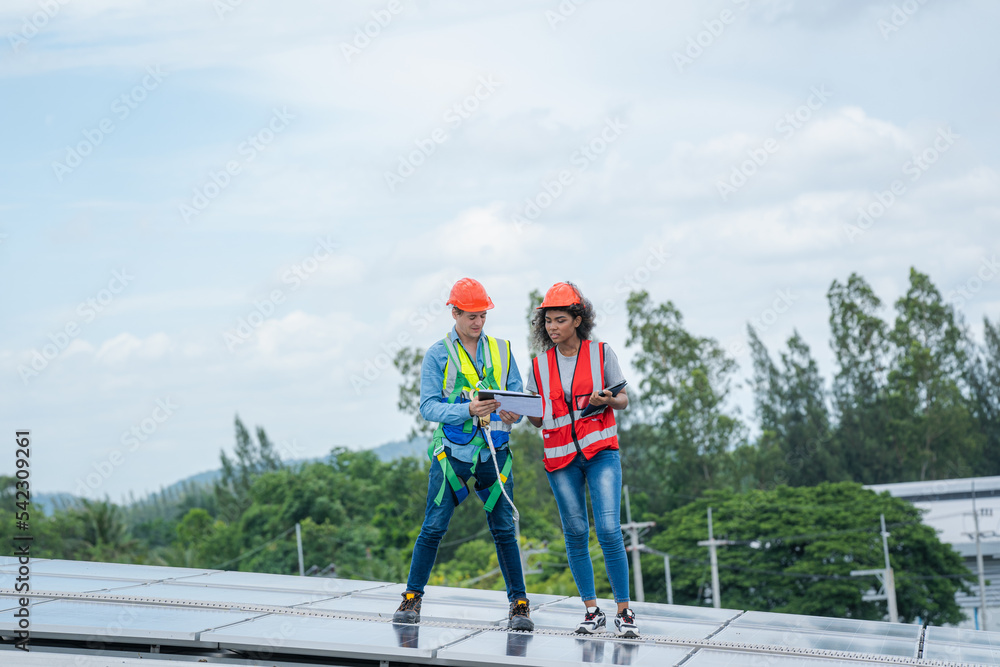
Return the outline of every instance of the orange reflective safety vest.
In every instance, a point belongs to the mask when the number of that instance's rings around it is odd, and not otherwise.
[[[552,472],[568,465],[579,451],[589,460],[601,450],[618,448],[617,427],[613,409],[608,408],[582,419],[580,415],[587,406],[591,393],[604,387],[604,345],[582,339],[571,387],[571,401],[567,403],[561,380],[555,346],[533,360],[536,385],[543,400],[542,424],[544,444],[545,471]]]

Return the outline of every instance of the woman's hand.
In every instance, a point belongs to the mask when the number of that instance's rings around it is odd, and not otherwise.
[[[590,405],[599,406],[609,406],[613,409],[618,410],[624,409],[628,404],[628,398],[624,389],[620,390],[616,396],[612,396],[609,390],[603,389],[593,393],[589,399]]]

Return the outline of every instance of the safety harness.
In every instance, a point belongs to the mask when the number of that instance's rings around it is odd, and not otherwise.
[[[510,347],[507,341],[486,336],[487,349],[484,355],[484,371],[480,372],[461,344],[456,346],[447,334],[443,340],[448,355],[441,392],[448,403],[469,402],[472,394],[480,390],[500,390],[505,388],[510,362]],[[449,460],[445,445],[446,439],[457,444],[471,444],[481,433],[480,442],[475,445],[471,473],[475,475],[480,453],[489,440],[491,452],[494,457],[494,466],[498,468],[490,431],[508,434],[510,427],[498,419],[495,427],[492,423],[481,424],[479,420],[471,417],[460,427],[438,424],[428,450],[428,455],[433,466],[435,459],[442,468],[444,479],[434,501],[439,506],[448,487],[454,492],[457,506],[469,495],[465,484],[455,472]],[[512,466],[512,456],[509,452],[502,470],[498,470],[498,478],[490,488],[489,496],[484,502],[484,509],[491,513],[502,494],[506,495],[503,486],[509,477]]]

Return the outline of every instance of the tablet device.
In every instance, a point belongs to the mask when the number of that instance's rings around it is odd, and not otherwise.
[[[500,402],[500,409],[526,416],[542,417],[542,400],[540,396],[523,392],[515,392],[495,390],[482,390],[478,392],[480,400],[496,400]]]
[[[602,406],[588,405],[581,414],[581,417],[587,417],[601,410],[608,406]],[[623,380],[622,382],[602,391],[610,392],[612,396],[615,396],[626,386],[627,382]]]

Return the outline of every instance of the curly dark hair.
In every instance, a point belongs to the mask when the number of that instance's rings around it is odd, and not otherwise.
[[[554,345],[545,328],[545,315],[551,311],[562,311],[568,313],[572,318],[581,317],[581,321],[576,330],[577,335],[581,340],[590,339],[595,323],[595,317],[593,305],[590,300],[583,296],[576,284],[566,281],[580,294],[581,304],[576,304],[566,307],[554,307],[537,309],[531,321],[531,343],[533,348],[539,352],[546,351]]]

